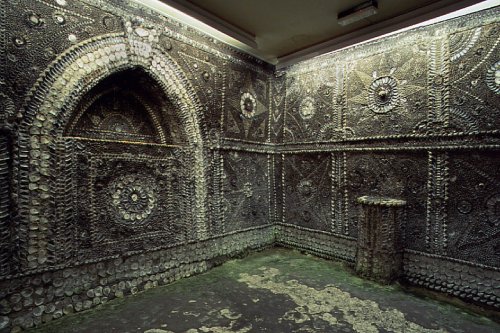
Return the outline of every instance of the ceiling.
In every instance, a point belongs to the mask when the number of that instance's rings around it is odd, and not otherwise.
[[[251,49],[249,52],[271,63],[288,64],[340,48],[430,19],[473,4],[481,1],[466,0],[378,0],[378,14],[346,26],[341,26],[337,19],[338,13],[350,9],[366,0],[161,0],[162,2],[183,12],[224,33],[247,45]]]

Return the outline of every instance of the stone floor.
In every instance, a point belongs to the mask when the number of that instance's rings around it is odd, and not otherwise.
[[[30,332],[54,333],[59,332],[138,332],[142,333],[219,332],[335,332],[382,333],[389,332],[406,333],[461,332],[465,333],[500,332],[500,325],[487,319],[466,313],[456,307],[404,293],[396,287],[381,286],[355,277],[339,263],[331,262],[284,249],[271,249],[240,260],[233,260],[204,274],[182,280],[168,286],[160,287],[134,296],[108,302],[96,309],[66,317]]]

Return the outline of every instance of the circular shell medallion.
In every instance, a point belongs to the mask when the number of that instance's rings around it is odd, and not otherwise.
[[[311,97],[306,97],[301,103],[300,105],[299,112],[302,118],[304,119],[308,119],[312,118],[315,114],[316,112],[316,108],[314,99]]]
[[[386,76],[375,79],[372,83],[368,90],[368,105],[371,110],[376,113],[386,113],[390,111],[396,107],[399,102],[399,98],[397,84],[397,80],[390,76]]]
[[[143,222],[151,215],[157,204],[157,199],[151,182],[136,175],[127,175],[119,178],[110,185],[109,191],[111,198],[111,203],[112,207],[116,213],[118,220],[123,223],[138,224]]]
[[[256,100],[254,96],[250,93],[246,92],[241,95],[240,102],[240,108],[242,115],[246,118],[251,118],[255,115],[256,109]]]

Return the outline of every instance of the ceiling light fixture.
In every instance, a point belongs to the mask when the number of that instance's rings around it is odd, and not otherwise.
[[[376,0],[370,0],[362,3],[358,5],[348,9],[338,14],[338,25],[345,26],[369,17],[378,13],[378,4]]]

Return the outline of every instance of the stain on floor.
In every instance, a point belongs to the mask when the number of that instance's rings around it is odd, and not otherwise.
[[[340,264],[284,249],[271,249],[237,260],[231,261],[204,274],[181,280],[170,285],[149,290],[140,294],[108,302],[95,309],[66,317],[28,332],[51,333],[113,332],[156,333],[192,333],[211,332],[218,333],[235,332],[239,333],[256,332],[303,332],[408,333],[492,333],[500,332],[500,324],[483,317],[473,315],[451,305],[421,298],[405,293],[396,286],[383,286],[355,277]]]

